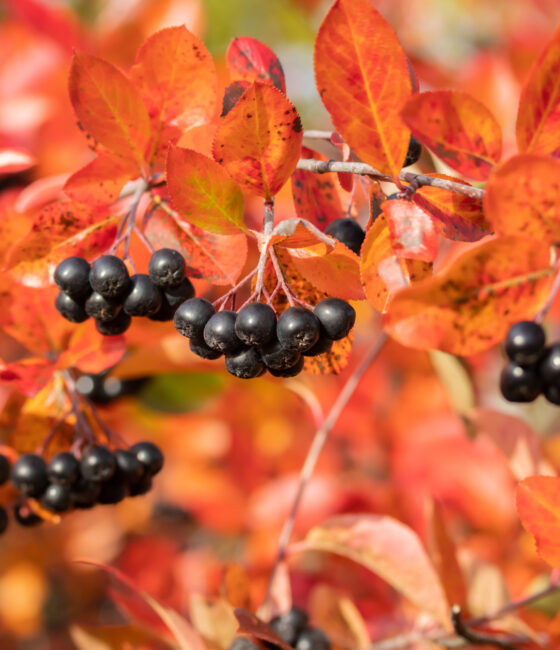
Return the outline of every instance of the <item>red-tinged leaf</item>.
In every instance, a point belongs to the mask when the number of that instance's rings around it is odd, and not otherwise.
[[[302,543],[298,545],[298,549],[329,552],[351,559],[376,574],[413,603],[422,611],[428,613],[445,626],[449,627],[448,605],[445,594],[437,574],[414,531],[392,517],[366,514],[348,514],[332,518],[320,526],[313,528]]]
[[[448,267],[436,276],[397,293],[388,305],[385,324],[388,333],[405,346],[421,349],[438,349],[458,355],[469,355],[486,349],[504,339],[510,324],[520,320],[531,319],[546,302],[552,283],[553,270],[550,266],[549,249],[540,242],[523,237],[510,236],[492,240],[481,244],[461,255]]]
[[[125,624],[121,625],[102,625],[96,626],[74,625],[70,626],[69,631],[70,636],[77,650],[121,650],[128,647],[132,647],[138,650],[163,650],[169,646],[163,643],[160,636],[154,632],[137,625]]]
[[[217,285],[234,285],[244,267],[247,256],[247,238],[244,234],[234,235],[221,235],[207,232],[174,217],[158,209],[151,214],[146,225],[145,234],[156,248],[163,247],[169,247],[180,251],[184,256],[188,273],[190,277],[206,280]]]
[[[253,613],[241,608],[235,608],[234,613],[239,625],[237,633],[250,636],[263,641],[271,643],[286,650],[290,650],[290,646],[278,636],[268,624],[262,621]]]
[[[0,175],[16,173],[28,169],[36,164],[36,159],[27,151],[23,149],[11,148],[0,148]]]
[[[226,63],[232,80],[240,80],[269,82],[282,92],[286,93],[285,77],[280,61],[274,52],[260,41],[250,37],[236,37],[231,42],[226,53]]]
[[[496,233],[504,235],[522,234],[539,240],[544,247],[545,243],[560,243],[560,186],[557,181],[560,176],[560,161],[538,154],[521,154],[510,159],[498,168],[492,175],[487,185],[484,200],[484,210]]]
[[[203,43],[183,25],[160,30],[148,38],[139,49],[131,73],[131,79],[139,90],[151,117],[156,119],[157,129],[164,123],[179,118],[182,125],[186,128],[202,124],[214,118],[217,108],[217,76],[215,66],[211,56]]]
[[[235,636],[237,628],[237,621],[234,615],[232,605],[226,600],[222,598],[208,599],[199,594],[191,594],[189,606],[189,617],[194,627],[198,633],[211,647],[222,648],[229,648]]]
[[[417,139],[429,148],[448,165],[466,176],[478,180],[486,180],[495,164],[500,160],[502,144],[501,128],[492,114],[485,106],[468,94],[460,91],[437,91],[418,94],[411,97],[402,111],[402,118]]]
[[[82,372],[98,374],[115,365],[122,359],[126,350],[126,341],[124,336],[103,336],[98,333],[93,322],[89,321],[79,326],[75,326],[74,332],[68,342],[67,348],[60,356],[56,366],[61,369],[76,367]]]
[[[557,29],[548,43],[536,60],[522,89],[520,96],[516,127],[517,144],[520,152],[531,152],[558,155],[560,151],[560,29]]]
[[[174,207],[185,220],[207,231],[225,235],[235,234],[245,229],[244,220],[244,200],[240,188],[231,178],[224,168],[213,160],[195,151],[172,146],[169,151],[167,166],[167,187]]]
[[[249,191],[267,198],[274,196],[281,188],[295,169],[301,151],[302,135],[302,124],[296,109],[282,93],[272,86],[255,81],[245,92],[227,116],[223,118],[217,131],[213,147],[214,158],[223,165],[234,180]]]
[[[337,185],[336,173],[317,174],[303,170],[295,170],[292,175],[292,193],[297,216],[310,222],[324,230],[329,223],[344,216],[344,212]],[[320,160],[326,160],[325,156],[303,146],[300,156],[305,159],[313,158]]]
[[[294,218],[281,221],[274,229],[271,238],[266,238],[260,233],[253,231],[257,238],[267,242],[269,246],[281,244],[284,248],[300,248],[308,246],[312,246],[322,241],[328,248],[332,249],[336,246],[337,240],[325,234],[313,225],[299,219]]]
[[[220,117],[225,117],[237,103],[245,91],[250,87],[251,83],[247,81],[234,81],[225,88],[222,103],[222,111]]]
[[[58,174],[60,175],[49,176],[35,181],[23,188],[19,194],[13,206],[16,211],[22,213],[42,207],[49,203],[60,199],[63,193],[63,188],[65,183],[68,178],[68,174]]]
[[[433,262],[438,252],[438,237],[432,217],[410,201],[394,199],[383,203],[382,208],[386,218],[390,234],[393,251],[397,257],[420,260],[426,262]]]
[[[341,160],[344,162],[350,162],[352,155],[352,151],[346,142],[342,139],[338,133],[333,132],[330,139],[331,144],[338,148],[341,153]],[[350,173],[338,172],[337,176],[340,184],[343,189],[348,192],[352,191],[354,184],[354,176]]]
[[[126,76],[113,65],[99,58],[81,53],[75,53],[70,72],[69,85],[70,97],[74,110],[82,128],[101,144],[116,154],[134,160],[139,167],[143,167],[146,148],[150,137],[150,122],[145,105],[139,92]]]
[[[406,57],[392,28],[378,12],[370,0],[336,0],[323,21],[317,36],[314,55],[316,83],[323,102],[330,114],[335,128],[360,158],[385,174],[397,176],[405,159],[409,141],[409,132],[400,118],[399,111],[411,94],[411,89]]]
[[[128,159],[108,153],[102,153],[84,167],[73,174],[66,182],[64,186],[64,191],[72,200],[91,205],[107,205],[116,201],[124,185],[129,181],[138,176],[139,172],[135,163]]]
[[[55,367],[53,363],[47,359],[33,358],[30,358],[19,361],[10,363],[4,363],[0,360],[0,382],[12,385],[27,396],[33,396],[46,385],[51,378]]]
[[[56,435],[48,446],[48,452],[53,455],[58,452],[68,450],[75,438],[75,425],[67,422],[59,423],[58,419],[61,413],[48,416],[22,411],[16,425],[5,439],[6,443],[10,445],[21,454],[35,452],[43,443],[56,424]],[[57,412],[51,401],[50,412]],[[36,511],[38,507],[31,508]]]
[[[560,477],[531,476],[525,479],[517,485],[516,498],[517,511],[524,528],[535,537],[538,555],[556,569],[560,567]]]
[[[250,582],[248,574],[240,565],[234,564],[229,564],[225,569],[222,586],[225,597],[232,607],[239,607],[247,609],[251,607]]]

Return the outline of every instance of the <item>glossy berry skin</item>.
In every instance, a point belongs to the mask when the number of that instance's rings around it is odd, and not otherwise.
[[[511,326],[506,336],[504,344],[506,353],[509,359],[514,362],[521,365],[525,365],[534,363],[538,361],[544,350],[545,344],[545,334],[541,325],[531,321],[520,321]]]
[[[28,507],[20,505],[16,505],[14,508],[14,516],[17,522],[21,525],[25,527],[31,527],[40,524],[43,520]]]
[[[347,302],[338,298],[327,298],[320,301],[314,308],[314,313],[321,323],[322,329],[328,337],[333,340],[338,340],[348,335],[355,323],[356,313],[353,307]]]
[[[162,304],[159,310],[154,314],[150,315],[150,319],[158,321],[168,321],[173,320],[178,307],[185,301],[194,297],[195,293],[194,287],[188,278],[185,278],[178,286],[167,289],[162,293]]]
[[[236,313],[229,310],[224,310],[213,314],[204,327],[203,336],[204,340],[209,347],[223,353],[232,353],[238,350],[242,344],[235,332]]]
[[[123,298],[129,291],[131,282],[127,268],[123,261],[119,258],[113,255],[106,255],[99,258],[92,266],[89,277],[90,284],[93,290],[101,294],[107,298]]]
[[[543,356],[539,363],[538,369],[541,380],[545,385],[552,384],[556,384],[560,389],[560,344],[557,343],[547,348],[546,348]]]
[[[124,476],[117,472],[109,480],[100,483],[100,491],[96,502],[103,505],[114,505],[124,500],[127,495],[127,484]]]
[[[114,320],[106,321],[95,320],[96,328],[102,335],[109,336],[122,334],[130,327],[131,321],[131,317],[123,311],[121,311]]]
[[[546,399],[551,403],[560,406],[560,384],[550,384],[543,387],[543,393]]]
[[[174,325],[178,332],[187,338],[198,339],[202,339],[203,335],[204,327],[215,312],[213,305],[208,301],[202,298],[191,298],[182,303],[176,310],[174,318]]]
[[[162,289],[166,289],[178,286],[185,277],[185,262],[183,256],[177,251],[169,248],[165,248],[154,252],[150,258],[148,270],[152,282]]]
[[[513,402],[531,402],[540,394],[542,387],[540,378],[536,369],[532,367],[525,367],[511,362],[506,365],[502,371],[500,379],[500,389],[503,396],[506,400]]]
[[[405,161],[403,167],[409,166],[417,162],[421,156],[422,150],[422,146],[418,140],[413,136],[411,134],[410,138],[409,145]]]
[[[299,361],[301,354],[299,351],[291,349],[284,348],[276,338],[273,341],[260,349],[261,356],[268,369],[285,369],[291,367]]]
[[[205,342],[204,339],[196,339],[192,338],[190,342],[189,346],[192,353],[201,358],[207,360],[215,360],[221,357],[222,353],[209,347]]]
[[[159,289],[146,274],[136,274],[131,277],[130,290],[124,301],[123,306],[124,312],[131,316],[148,316],[158,311],[162,304],[162,295]]]
[[[121,310],[121,302],[113,299],[109,299],[97,292],[93,292],[88,298],[85,303],[85,310],[88,315],[102,322],[110,321],[116,318]]]
[[[118,449],[114,454],[117,467],[117,472],[122,475],[127,483],[134,483],[140,480],[144,474],[144,467],[135,454],[128,450]]]
[[[244,307],[238,312],[235,324],[235,333],[240,340],[247,345],[262,346],[270,342],[275,336],[277,320],[275,312],[270,306],[264,303],[256,302],[248,305]]]
[[[265,365],[258,350],[253,347],[245,347],[239,351],[225,357],[225,366],[227,371],[238,378],[247,379],[255,378],[261,376],[266,370]]]
[[[102,445],[94,445],[85,449],[80,462],[80,471],[83,478],[89,481],[100,482],[105,481],[112,477],[115,472],[116,466],[116,462],[114,456],[106,446]]]
[[[90,265],[84,258],[73,256],[62,261],[57,267],[54,273],[54,282],[61,291],[76,299],[84,298],[92,291],[89,282]]]
[[[81,477],[80,477],[75,485],[72,486],[71,497],[73,507],[79,509],[88,509],[93,507],[97,502],[99,496],[101,483],[89,481]]]
[[[46,488],[48,483],[47,474],[47,467],[44,459],[36,454],[27,453],[22,455],[12,466],[11,477],[11,481],[21,494],[31,497],[40,497]]]
[[[129,496],[133,497],[137,496],[141,496],[149,492],[152,487],[152,476],[146,475],[139,480],[129,485]]]
[[[296,376],[302,372],[305,360],[303,356],[301,356],[296,363],[288,367],[276,369],[276,368],[267,367],[268,371],[272,376],[280,378],[290,378]]]
[[[296,306],[287,308],[279,317],[277,324],[277,337],[281,345],[288,349],[294,349],[302,352],[311,348],[318,340],[321,326],[320,322],[313,312],[303,307]]]
[[[310,349],[302,353],[306,357],[314,357],[327,352],[331,349],[333,344],[333,340],[327,336],[325,332],[322,330],[318,340]]]
[[[70,322],[77,323],[83,322],[89,318],[88,314],[87,314],[81,301],[78,301],[64,293],[59,292],[55,300],[55,306],[57,310],[64,318]]]
[[[355,220],[350,218],[339,218],[330,223],[325,230],[326,234],[340,241],[358,255],[360,254],[360,250],[365,237],[365,232]]]
[[[320,629],[308,627],[308,628],[302,631],[297,640],[295,646],[296,650],[330,650],[331,646],[331,643],[328,637]]]
[[[164,457],[158,446],[148,441],[145,441],[134,444],[130,449],[143,466],[148,475],[153,476],[157,474],[162,469],[164,461]]]
[[[10,461],[7,457],[0,453],[0,485],[4,484],[8,481],[10,477],[11,465]]]
[[[47,509],[57,512],[63,512],[69,509],[71,505],[71,490],[69,486],[57,484],[50,484],[46,489],[41,499],[41,505]]]
[[[71,485],[78,480],[80,473],[80,464],[74,455],[70,452],[61,452],[52,457],[48,464],[47,469],[48,477],[51,483],[63,485]]]
[[[283,615],[274,618],[269,622],[272,628],[281,639],[291,646],[294,646],[297,639],[308,623],[308,615],[302,610],[296,607],[292,607],[290,611]]]
[[[4,507],[0,507],[0,534],[4,533],[7,528],[8,524],[8,516],[6,511]]]

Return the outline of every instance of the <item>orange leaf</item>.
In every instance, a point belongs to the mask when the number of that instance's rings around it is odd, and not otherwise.
[[[486,180],[495,164],[501,158],[501,129],[495,118],[487,108],[467,93],[458,91],[436,91],[417,94],[411,97],[402,111],[402,118],[417,139],[428,147],[452,168],[469,177],[479,180]]]
[[[125,336],[103,336],[98,333],[92,320],[91,320],[76,327],[69,340],[66,349],[60,356],[56,366],[61,369],[76,367],[82,372],[98,374],[115,365],[122,359],[126,350]]]
[[[244,200],[240,189],[223,167],[211,159],[192,150],[171,146],[168,154],[167,171],[168,191],[175,208],[185,220],[205,230],[223,235],[234,234],[245,229],[244,220]]]
[[[232,80],[262,81],[271,83],[279,90],[285,93],[286,89],[283,69],[275,53],[260,41],[250,37],[236,37],[231,42],[226,53],[226,63]]]
[[[55,368],[53,363],[46,359],[33,357],[10,363],[5,363],[0,360],[0,382],[12,385],[27,396],[32,396],[45,386],[50,379]]]
[[[302,135],[302,127],[300,118],[295,108],[285,96],[275,88],[267,84],[255,82],[246,90],[237,103],[222,120],[217,132],[213,147],[214,158],[225,167],[235,181],[250,191],[266,198],[270,198],[275,195],[289,178],[296,166],[301,149]]]
[[[432,217],[420,208],[409,201],[397,199],[386,201],[382,204],[382,209],[387,221],[391,238],[392,248],[396,256],[428,262],[433,262],[437,254],[438,248],[438,237]]]
[[[81,53],[75,53],[70,71],[69,88],[71,101],[81,126],[97,141],[115,153],[135,161],[139,166],[143,166],[145,152],[150,136],[150,122],[146,108],[139,93],[127,77],[113,65],[99,58]]]
[[[560,477],[531,476],[518,483],[516,495],[517,510],[524,528],[536,538],[537,550],[540,557],[555,568],[560,567]]]
[[[268,624],[262,621],[254,614],[242,608],[235,608],[234,613],[239,625],[238,634],[248,635],[272,644],[286,650],[290,650],[291,646],[278,637],[277,635]]]
[[[521,154],[510,159],[498,168],[492,175],[486,187],[484,202],[484,210],[496,233],[504,235],[522,234],[539,240],[542,244],[560,242],[560,187],[557,182],[560,175],[560,162],[540,154]]]
[[[469,355],[488,348],[503,339],[510,325],[517,321],[531,318],[546,303],[552,283],[553,270],[550,266],[549,251],[541,242],[523,237],[510,236],[492,240],[481,244],[461,255],[443,272],[412,287],[398,292],[388,305],[386,328],[389,334],[404,345],[419,349],[438,349],[458,355]]]
[[[316,83],[323,102],[330,114],[335,128],[360,158],[382,172],[397,177],[405,158],[409,141],[409,133],[399,115],[400,109],[411,94],[411,87],[406,57],[392,28],[378,12],[370,0],[336,0],[323,21],[317,36],[314,55]]]

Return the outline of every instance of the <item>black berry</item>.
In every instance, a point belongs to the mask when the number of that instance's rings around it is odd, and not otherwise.
[[[301,356],[296,363],[290,366],[283,368],[273,368],[269,367],[267,368],[270,374],[276,377],[283,378],[289,378],[297,376],[303,369],[304,364],[305,360],[303,356]]]
[[[0,534],[4,533],[7,528],[8,524],[8,516],[6,511],[4,507],[0,507]]]
[[[244,307],[238,312],[235,324],[235,333],[240,340],[249,345],[260,346],[264,345],[271,341],[275,335],[277,321],[275,312],[268,304],[257,302],[248,305]]]
[[[207,345],[203,339],[194,339],[194,338],[190,340],[190,350],[197,356],[204,359],[209,360],[215,360],[221,357],[222,355],[221,351],[214,350]]]
[[[560,405],[560,384],[548,384],[543,387],[543,393],[546,399],[551,403],[556,405]]]
[[[308,615],[302,610],[296,607],[292,607],[290,611],[280,616],[274,618],[269,622],[272,628],[281,639],[291,646],[294,646],[297,639],[308,623]]]
[[[238,378],[247,379],[255,378],[263,374],[266,370],[265,365],[258,350],[253,347],[247,347],[239,351],[225,357],[225,366],[227,371]]]
[[[107,298],[97,292],[93,292],[85,302],[85,310],[88,315],[102,322],[106,322],[115,319],[121,310],[121,303],[117,300]]]
[[[92,291],[89,282],[90,265],[84,258],[73,256],[62,261],[57,267],[54,273],[54,279],[55,283],[60,290],[70,296],[77,299],[84,298]]]
[[[225,310],[216,313],[209,319],[204,328],[203,336],[206,343],[212,349],[225,353],[231,353],[236,351],[242,346],[241,342],[235,333],[236,312]]]
[[[135,454],[128,450],[118,449],[114,454],[118,472],[124,477],[127,483],[134,483],[140,480],[144,474],[144,467]]]
[[[309,627],[302,631],[297,640],[295,646],[296,650],[330,650],[331,646],[331,643],[329,639],[321,629]]]
[[[103,335],[107,336],[123,334],[130,326],[131,322],[131,317],[122,310],[115,319],[106,322],[97,320],[95,322],[97,330]]]
[[[98,292],[108,298],[124,298],[130,288],[130,277],[126,266],[120,258],[112,255],[106,255],[99,258],[92,266],[89,277],[90,284],[93,290]]]
[[[69,486],[57,484],[50,484],[45,491],[41,499],[41,505],[50,510],[58,512],[63,512],[69,509],[71,505],[71,491]]]
[[[127,492],[127,483],[125,477],[121,473],[117,472],[110,478],[100,484],[100,491],[97,500],[98,503],[104,505],[112,505],[120,502],[125,499]]]
[[[141,496],[149,492],[152,486],[152,476],[146,475],[137,481],[129,485],[129,495],[132,497]]]
[[[14,516],[17,522],[21,525],[25,527],[30,527],[35,526],[42,523],[42,519],[26,505],[16,505],[14,508]]]
[[[279,370],[291,367],[299,361],[301,354],[298,350],[284,348],[276,338],[272,342],[261,348],[261,356],[266,365],[270,369],[277,369]]]
[[[115,458],[109,449],[103,445],[94,445],[85,449],[80,462],[80,469],[82,477],[89,481],[94,481],[99,482],[107,480],[114,474],[116,467]]]
[[[243,636],[237,636],[229,646],[229,650],[262,650],[261,646],[251,639],[247,637]]]
[[[55,306],[58,312],[67,320],[74,323],[81,323],[88,319],[89,317],[85,310],[82,302],[75,299],[64,293],[59,292],[55,300]]]
[[[365,232],[357,222],[350,218],[339,218],[330,223],[325,230],[326,234],[340,241],[358,255],[360,254],[360,250],[365,237]]]
[[[556,384],[560,387],[560,344],[556,343],[546,349],[538,367],[539,374],[541,379],[544,384]]]
[[[537,370],[532,367],[525,367],[511,362],[506,365],[502,371],[500,379],[500,389],[503,396],[506,400],[513,402],[531,402],[541,393],[541,382]]]
[[[89,509],[95,505],[99,496],[101,483],[90,481],[80,477],[75,485],[72,486],[71,498],[73,507],[80,509]]]
[[[206,324],[215,312],[213,305],[208,301],[202,298],[192,298],[182,303],[176,310],[174,318],[174,325],[179,333],[188,338],[199,339],[203,338],[203,331]]]
[[[328,337],[333,340],[338,340],[347,336],[355,323],[356,313],[353,307],[347,302],[338,298],[326,298],[318,303],[314,309],[314,313],[321,323],[322,328]]]
[[[147,441],[134,444],[130,449],[130,450],[136,457],[144,467],[146,471],[150,476],[154,476],[160,471],[163,466],[164,461],[164,457],[158,446],[150,442]]]
[[[319,337],[321,324],[313,312],[303,307],[288,307],[279,317],[277,324],[277,337],[282,346],[286,348],[298,350],[302,352],[311,348],[317,341]]]
[[[406,167],[415,163],[418,161],[422,152],[422,146],[418,140],[413,136],[411,134],[410,138],[409,145],[405,161],[403,167]]]
[[[162,294],[162,304],[160,308],[156,313],[151,315],[150,319],[158,321],[166,321],[173,320],[176,310],[184,301],[194,297],[195,293],[194,287],[187,277],[177,286],[166,289]]]
[[[544,351],[545,343],[545,334],[543,328],[538,324],[533,321],[520,321],[511,326],[506,336],[505,343],[505,351],[509,359],[514,362],[522,365],[531,364],[537,362]]]
[[[48,485],[47,471],[47,467],[44,459],[36,454],[27,453],[22,455],[13,465],[11,473],[11,481],[21,494],[31,497],[40,497]]]
[[[126,313],[131,316],[148,316],[158,311],[162,304],[162,296],[160,291],[147,274],[136,274],[131,277],[131,283],[130,290],[123,303],[123,308]]]
[[[0,485],[2,485],[8,481],[10,477],[11,464],[8,458],[2,454],[0,454]]]
[[[332,348],[333,343],[333,339],[327,336],[326,332],[322,329],[319,338],[315,344],[308,350],[302,353],[305,357],[314,357],[327,352]]]
[[[51,482],[62,485],[70,485],[78,480],[80,469],[79,463],[75,456],[70,452],[60,452],[54,456],[48,463],[47,470],[48,477]]]
[[[149,275],[153,282],[159,287],[166,289],[177,286],[181,283],[185,276],[185,262],[183,256],[177,251],[169,248],[165,248],[154,252],[151,257],[149,263]]]

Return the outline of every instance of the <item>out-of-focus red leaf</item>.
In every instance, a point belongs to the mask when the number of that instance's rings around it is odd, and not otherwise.
[[[0,174],[9,174],[19,172],[28,169],[36,164],[36,158],[27,151],[23,149],[13,148],[0,148]]]
[[[409,141],[409,133],[398,113],[411,93],[411,89],[406,57],[393,30],[369,0],[336,0],[325,17],[316,38],[314,59],[317,88],[337,130],[360,158],[383,173],[397,176],[405,159]]]
[[[243,94],[251,84],[249,81],[242,81],[238,80],[231,83],[225,89],[222,102],[222,111],[220,117],[225,117],[237,103]]]
[[[126,350],[125,336],[103,336],[98,333],[92,320],[83,324],[77,326],[67,344],[67,348],[60,356],[57,363],[58,368],[63,369],[75,366],[82,372],[97,374],[117,364],[123,357]]]
[[[167,185],[174,207],[185,220],[205,230],[224,235],[230,235],[245,230],[244,218],[244,200],[240,189],[223,167],[211,159],[190,149],[170,147],[167,165]]]
[[[64,184],[68,178],[68,174],[60,174],[39,179],[31,183],[21,190],[13,206],[15,210],[22,213],[28,211],[39,208],[62,197]]]
[[[78,650],[121,650],[127,646],[136,648],[138,650],[165,650],[169,647],[167,643],[163,643],[160,636],[154,632],[138,625],[125,624],[121,625],[102,625],[96,626],[72,625],[69,629],[70,637]]]
[[[302,137],[302,126],[300,118],[295,108],[283,94],[271,85],[255,82],[245,92],[234,107],[222,120],[217,131],[213,147],[214,158],[223,165],[236,182],[249,191],[269,199],[275,195],[289,178],[296,166],[301,149]]]
[[[290,646],[277,635],[268,624],[262,621],[253,613],[241,608],[235,608],[234,614],[239,624],[238,634],[247,635],[273,644],[280,647],[284,650],[290,650]]]
[[[223,581],[223,589],[226,600],[234,607],[250,608],[251,604],[250,589],[250,580],[246,571],[239,564],[229,564],[225,569]]]
[[[284,73],[280,61],[274,52],[260,41],[250,37],[236,37],[231,42],[226,53],[226,62],[232,81],[240,80],[269,82],[282,92],[286,92]]]
[[[550,291],[553,273],[548,248],[538,241],[511,235],[483,243],[461,255],[446,269],[436,276],[397,293],[390,302],[385,322],[388,333],[404,345],[420,349],[437,349],[459,355],[467,355],[487,349],[504,338],[509,326],[517,321],[531,318],[545,303]]]
[[[465,92],[457,91],[436,91],[412,95],[402,112],[402,118],[417,139],[428,147],[451,167],[468,177],[478,180],[486,180],[495,164],[500,160],[502,143],[500,126],[490,111],[482,104]]]
[[[26,395],[31,396],[35,394],[49,382],[55,367],[53,363],[47,359],[33,358],[29,358],[21,361],[9,363],[4,363],[0,360],[0,382],[7,383],[14,386]]]
[[[448,607],[446,596],[438,576],[419,540],[413,530],[392,517],[366,514],[348,514],[335,517],[310,531],[303,542],[298,545],[298,550],[308,550],[329,552],[346,557],[374,572],[413,603],[422,611],[428,613],[445,626],[449,628]]]
[[[426,262],[433,262],[438,252],[438,236],[431,216],[410,201],[395,199],[382,203],[382,209],[385,215],[390,233],[392,248],[396,256],[411,259],[415,259]]]
[[[493,173],[487,185],[484,200],[485,214],[497,234],[507,235],[522,234],[539,240],[544,247],[545,243],[560,243],[560,187],[557,182],[560,175],[560,161],[538,154],[521,154],[508,160]]]

